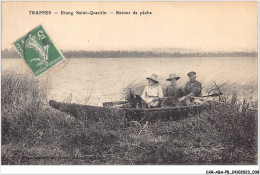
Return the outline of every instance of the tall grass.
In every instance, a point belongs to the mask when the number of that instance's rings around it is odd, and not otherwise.
[[[41,103],[45,100],[46,89],[39,86],[37,81],[31,77],[27,77],[22,75],[11,72],[3,72],[2,77],[2,94],[1,99],[2,109],[1,113],[2,119],[2,143],[7,143],[14,140],[18,141],[26,136],[32,133],[29,131],[34,124],[40,125],[40,120],[41,120],[40,116],[42,111],[41,109],[42,107]]]
[[[50,141],[54,136],[48,137],[51,135],[52,129],[56,129],[62,127],[68,127],[68,122],[70,121],[67,115],[64,114],[52,109],[47,105],[47,101],[46,97],[47,93],[47,87],[44,83],[40,83],[35,77],[28,75],[24,75],[12,72],[2,72],[1,88],[2,92],[1,96],[1,100],[2,132],[1,139],[2,137],[2,145],[17,143],[22,143],[23,146],[29,146],[40,145],[43,141],[47,143],[53,143]],[[68,119],[64,121],[64,117]]]
[[[2,103],[2,164],[59,164],[116,164],[143,165],[150,164],[154,165],[179,164],[257,164],[257,110],[253,110],[249,107],[252,103],[246,100],[239,103],[237,98],[232,105],[230,103],[222,104],[214,104],[206,110],[197,114],[190,114],[187,118],[177,121],[157,121],[153,123],[148,122],[144,124],[132,121],[130,126],[125,128],[118,124],[117,119],[109,118],[97,121],[81,121],[48,106],[46,98],[48,88],[43,84],[33,77],[10,72],[2,72],[2,95],[1,99]]]

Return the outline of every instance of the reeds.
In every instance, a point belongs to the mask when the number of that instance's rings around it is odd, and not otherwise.
[[[101,120],[95,121],[80,121],[68,115],[51,108],[47,104],[46,97],[48,88],[33,77],[7,72],[2,72],[2,146],[2,164],[8,164],[17,165],[28,164],[32,165],[41,164],[95,164],[126,164],[145,165],[149,164],[156,165],[164,165],[183,164],[187,165],[196,164],[251,164],[257,164],[257,102],[247,98],[240,102],[238,98],[234,98],[232,104],[229,98],[226,103],[216,103],[203,112],[188,115],[187,118],[177,121],[157,121],[153,123],[149,122],[142,124],[136,122],[132,122],[129,127],[123,127],[115,117],[105,117]]]
[[[46,136],[47,133],[49,133],[48,129],[53,129],[53,128],[66,126],[66,121],[62,117],[66,116],[64,114],[54,110],[47,106],[47,101],[46,97],[47,93],[47,87],[45,84],[41,84],[35,77],[28,75],[24,75],[12,72],[2,72],[1,100],[2,132],[2,144],[16,143],[22,141],[26,145],[33,145],[39,143],[41,138]]]

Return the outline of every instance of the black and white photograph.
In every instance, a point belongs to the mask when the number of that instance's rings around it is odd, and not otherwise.
[[[230,1],[150,2],[47,2],[6,1],[1,3],[2,8],[1,25],[1,165],[86,165],[171,165],[258,165],[258,3],[253,1]],[[243,170],[243,174],[259,174],[258,169],[252,170]],[[209,168],[203,174],[215,174],[213,170]],[[222,170],[222,174],[233,173],[226,171]],[[235,168],[233,174],[240,173],[235,171],[241,169]]]

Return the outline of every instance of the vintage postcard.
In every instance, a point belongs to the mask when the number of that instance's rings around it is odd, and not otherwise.
[[[123,165],[153,165],[142,173],[172,173],[235,174],[259,174],[258,161],[258,26],[258,3],[253,1],[237,2],[84,2],[17,2],[7,1],[2,3],[1,79],[1,164],[11,171],[9,165],[119,165],[119,170]],[[136,171],[144,166],[138,166],[138,169],[126,169],[123,173]],[[193,170],[187,166],[194,165]],[[171,165],[163,167],[157,165]],[[95,169],[95,173],[101,170]],[[241,165],[251,165],[246,167]]]

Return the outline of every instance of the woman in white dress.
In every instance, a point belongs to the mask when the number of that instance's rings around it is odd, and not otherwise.
[[[148,81],[148,85],[146,85],[142,94],[141,97],[145,102],[146,103],[148,108],[151,108],[160,107],[160,102],[163,97],[163,91],[161,86],[158,81],[158,76],[154,74],[150,75],[152,76],[146,78]]]

